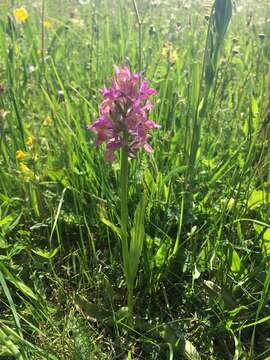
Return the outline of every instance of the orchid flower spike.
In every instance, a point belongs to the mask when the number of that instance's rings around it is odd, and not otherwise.
[[[115,67],[115,76],[111,83],[111,87],[109,89],[104,85],[102,89],[103,100],[100,107],[99,118],[87,128],[97,134],[96,145],[98,146],[105,142],[106,146],[105,160],[116,160],[115,151],[121,148],[125,148],[128,152],[129,157],[134,157],[139,148],[143,147],[148,153],[152,153],[153,149],[148,142],[150,136],[149,131],[154,128],[160,128],[160,126],[148,118],[149,112],[153,107],[153,103],[150,100],[150,96],[156,94],[156,89],[150,88],[147,80],[141,78],[143,74],[133,74],[127,66],[119,67]]]

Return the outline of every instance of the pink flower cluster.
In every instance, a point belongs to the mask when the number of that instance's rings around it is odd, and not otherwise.
[[[150,99],[150,95],[156,94],[156,89],[149,88],[148,81],[141,79],[141,74],[132,74],[129,67],[125,66],[121,68],[115,67],[115,77],[112,81],[111,86],[108,90],[104,85],[102,91],[103,100],[100,109],[100,117],[88,128],[97,134],[96,146],[106,142],[106,148],[105,159],[110,160],[115,160],[115,151],[120,148],[127,149],[129,157],[133,157],[140,147],[143,147],[147,152],[152,153],[154,149],[148,144],[149,134],[149,129],[161,127],[148,118],[149,111],[152,109],[153,105]]]

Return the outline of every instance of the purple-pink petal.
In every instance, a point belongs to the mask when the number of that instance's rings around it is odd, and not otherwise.
[[[147,142],[145,145],[144,143],[144,149],[149,153],[153,153],[154,150],[153,149]]]
[[[141,85],[140,90],[141,93],[145,95],[152,95],[157,93],[155,89],[153,88],[149,88],[148,85],[148,81],[146,80],[144,80]]]
[[[153,121],[152,120],[149,120],[145,121],[145,126],[150,129],[155,128],[160,128],[161,126],[157,124]]]

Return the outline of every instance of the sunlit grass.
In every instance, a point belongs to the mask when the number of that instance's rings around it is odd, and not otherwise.
[[[224,10],[223,25],[217,29],[211,1],[119,1],[98,0],[84,1],[48,0],[43,2],[23,1],[1,1],[0,7],[0,356],[4,359],[164,359],[266,359],[270,354],[269,269],[270,241],[269,174],[270,10],[268,2],[260,1],[244,5],[239,1],[234,8],[231,21],[227,8],[228,31]],[[143,70],[157,92],[151,118],[163,127],[152,134],[149,142],[155,151],[151,156],[140,151],[136,159],[129,162],[128,212],[132,220],[143,193],[145,198],[143,246],[134,289],[134,324],[126,321],[127,294],[121,259],[120,208],[119,186],[120,174],[120,157],[112,163],[104,161],[104,148],[96,149],[95,136],[86,129],[97,118],[101,99],[100,88],[111,80],[113,64],[127,64],[134,73]],[[14,10],[24,8],[27,13],[19,12],[21,19],[16,20]]]

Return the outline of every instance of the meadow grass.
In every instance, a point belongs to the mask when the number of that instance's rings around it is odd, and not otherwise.
[[[270,313],[269,304],[270,266],[269,145],[270,95],[270,6],[267,1],[247,2],[223,0],[212,1],[106,0],[75,1],[59,0],[33,1],[2,0],[0,7],[0,359],[82,359],[201,359],[210,360],[267,359],[270,355]],[[140,151],[137,157],[129,162],[128,223],[133,239],[131,255],[139,251],[139,265],[130,255],[130,265],[134,269],[134,322],[127,321],[127,289],[122,267],[120,216],[120,156],[113,162],[104,160],[104,151],[95,147],[95,136],[86,127],[97,118],[103,82],[108,84],[113,74],[113,64],[127,64],[135,72],[142,70],[159,93],[155,96],[152,117],[162,128],[153,132],[150,142],[154,149],[153,156]],[[30,16],[22,24],[15,20],[13,10],[23,6]]]

